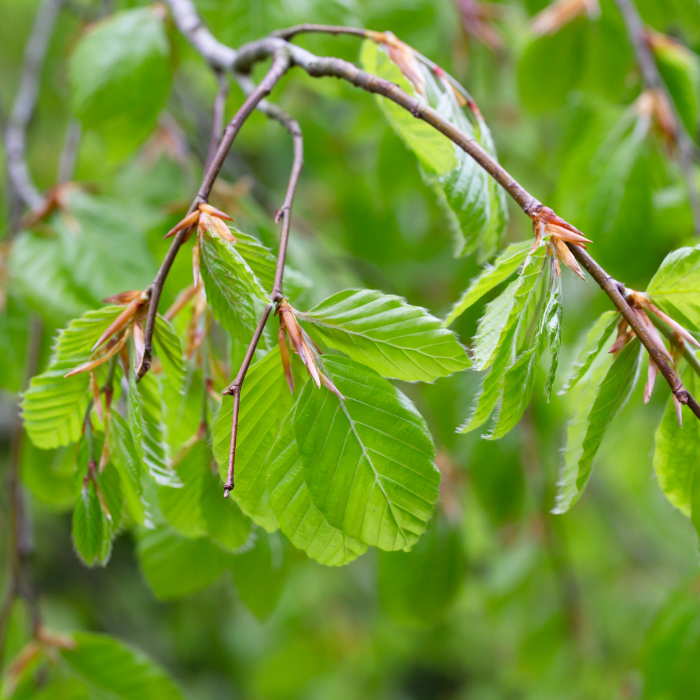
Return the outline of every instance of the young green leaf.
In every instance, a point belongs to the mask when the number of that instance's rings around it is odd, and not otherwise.
[[[462,314],[488,292],[511,276],[524,261],[531,246],[529,240],[509,245],[496,259],[492,265],[487,266],[479,276],[472,280],[469,286],[453,307],[444,322],[445,326],[449,326]]]
[[[432,381],[471,366],[471,361],[453,333],[445,328],[441,322],[422,308],[411,306],[399,297],[371,290],[357,290],[340,291],[306,313],[299,314],[299,318],[312,324],[323,341],[331,347],[343,351],[355,360],[366,365],[385,377],[409,381]]]
[[[277,604],[290,570],[291,562],[289,544],[277,533],[269,533],[258,528],[255,533],[255,542],[251,548],[233,557],[231,567],[235,584],[241,600],[255,616],[262,620],[266,619],[273,611]]]
[[[611,310],[603,313],[588,331],[583,345],[579,351],[573,366],[563,388],[559,393],[564,394],[574,387],[585,375],[602,351],[619,320],[618,312]]]
[[[278,437],[271,449],[268,458],[267,487],[270,493],[271,504],[282,531],[294,546],[304,551],[311,558],[326,566],[341,566],[351,562],[367,550],[367,545],[347,536],[343,531],[329,524],[319,509],[313,504],[305,478],[293,423],[293,410],[284,420]]]
[[[202,276],[206,290],[208,300],[212,307],[214,315],[221,325],[235,337],[239,337],[241,330],[252,335],[259,318],[255,301],[266,304],[269,300],[265,288],[248,263],[237,249],[236,245],[217,236],[206,233],[201,237]]]
[[[700,245],[693,247],[686,247],[678,249],[667,256],[650,282],[646,290],[651,300],[676,321],[695,330],[700,330]]]
[[[567,440],[554,513],[564,513],[578,500],[586,485],[592,469],[592,464],[609,424],[628,399],[636,383],[642,358],[642,346],[635,338],[623,348],[611,363],[602,362],[591,374],[587,384],[577,397],[575,413],[567,429]]]
[[[117,13],[89,27],[75,47],[69,61],[72,109],[76,115],[87,128],[98,128],[102,135],[120,146],[119,152],[127,152],[140,143],[152,130],[169,91],[170,77],[169,45],[163,24],[164,12],[154,6]]]
[[[136,383],[135,373],[131,371],[129,379],[128,417],[134,444],[141,460],[145,465],[150,475],[158,484],[177,488],[182,485],[175,471],[170,467],[169,448],[166,437],[166,428],[163,422],[163,402],[159,380],[152,371],[144,375],[140,381]]]
[[[119,413],[113,410],[110,417],[109,435],[110,459],[114,465],[120,477],[122,494],[131,516],[137,523],[143,524],[145,516],[145,507],[142,497],[143,489],[141,484],[142,462],[133,440],[129,427]]]
[[[269,501],[269,494],[266,487],[266,457],[279,432],[281,423],[296,399],[290,394],[278,348],[275,348],[250,367],[242,387],[237,439],[235,470],[235,487],[230,494],[246,515],[270,533],[279,527]],[[227,471],[232,427],[233,401],[225,397],[213,425],[213,449],[221,476],[225,480]],[[299,375],[297,363],[292,365],[296,373],[295,392],[300,391],[303,381]]]
[[[202,440],[197,440],[192,445],[187,445],[177,457],[178,461],[172,465],[183,488],[173,488],[166,486],[161,486],[158,491],[158,499],[161,511],[171,526],[181,534],[188,538],[197,538],[206,535],[206,529],[202,511],[201,502],[204,476],[208,467],[208,448]]]
[[[426,531],[411,552],[379,552],[379,577],[378,584],[380,601],[383,609],[393,618],[401,623],[424,625],[433,624],[445,615],[457,596],[464,582],[467,562],[460,531],[452,525],[442,513],[438,512],[429,524]]]
[[[69,667],[71,676],[76,676],[90,688],[90,697],[108,697],[114,700],[182,700],[183,696],[175,685],[158,666],[140,652],[109,637],[102,635],[81,632],[72,634],[74,647],[60,650],[60,660]]]
[[[86,372],[65,378],[67,372],[90,359],[92,345],[121,311],[121,307],[109,306],[94,311],[90,311],[80,318],[72,321],[67,328],[58,333],[49,366],[45,372],[32,378],[29,389],[24,393],[21,406],[25,427],[33,443],[41,449],[48,449],[76,442],[81,435],[83,419],[89,398],[88,393],[89,377]]]
[[[162,600],[171,600],[187,596],[208,586],[221,576],[231,565],[233,556],[223,550],[207,538],[187,539],[168,526],[159,525],[154,529],[143,529],[138,532],[137,553],[140,565],[146,579],[156,596]]]
[[[180,392],[185,372],[183,362],[182,346],[179,338],[168,321],[161,316],[157,314],[154,332],[154,348],[156,356],[160,359],[166,378],[177,392]]]
[[[240,551],[250,540],[251,528],[251,520],[245,516],[234,499],[223,499],[222,494],[223,485],[218,474],[213,472],[211,466],[213,461],[210,457],[202,485],[201,506],[205,526],[209,537],[220,547],[226,551],[233,553]]]
[[[72,537],[74,546],[81,559],[90,567],[97,564],[105,566],[111,553],[112,525],[101,505],[97,492],[96,486],[93,480],[87,480],[80,489],[73,514],[72,529]]]
[[[502,437],[512,429],[521,418],[532,396],[535,374],[540,359],[548,342],[553,348],[553,357],[552,368],[556,369],[555,359],[558,348],[557,338],[561,321],[561,277],[551,270],[545,303],[536,331],[527,350],[521,354],[504,375],[502,404],[492,431],[487,437],[494,439]]]
[[[377,101],[392,127],[405,143],[416,155],[422,166],[432,174],[442,175],[452,171],[458,164],[454,147],[448,139],[422,120],[416,119],[407,111],[395,103],[378,96]],[[413,88],[397,67],[374,41],[365,40],[362,45],[360,55],[360,62],[366,71],[393,82],[410,95],[414,94]]]
[[[489,366],[496,356],[501,345],[508,335],[511,328],[518,323],[523,312],[544,267],[546,246],[544,242],[529,253],[518,278],[508,286],[504,292],[487,306],[478,328],[474,341],[474,352],[475,368],[481,370]]]
[[[345,400],[341,401],[331,391],[315,389],[309,381],[299,399],[294,421],[305,477],[312,500],[330,523],[351,537],[386,550],[410,549],[424,531],[438,496],[439,472],[434,464],[434,446],[424,420],[405,396],[373,371],[349,359],[338,357],[327,357],[324,364]]]
[[[692,517],[696,528],[700,520],[700,512],[694,512],[693,507],[695,503],[700,504],[700,424],[691,414],[687,406],[683,410],[683,427],[678,424],[673,398],[669,397],[664,414],[655,434],[655,446],[653,465],[660,487],[670,502],[687,516]],[[685,386],[693,396],[697,395],[700,383],[693,371],[687,371],[683,377]]]

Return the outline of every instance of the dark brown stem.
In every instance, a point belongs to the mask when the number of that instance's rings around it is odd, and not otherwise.
[[[218,85],[218,89],[214,103],[212,123],[212,132],[205,163],[207,169],[211,163],[216,153],[217,146],[221,142],[223,134],[223,125],[226,99],[229,91],[229,83],[227,75],[221,70],[217,70],[216,74]]]
[[[196,209],[200,203],[207,202],[214,183],[233,143],[242,126],[261,100],[271,92],[273,88],[289,68],[290,62],[288,53],[282,49],[274,51],[272,65],[265,77],[245,101],[224,131],[221,142],[206,173],[199,191],[188,211],[189,214]],[[137,371],[138,378],[142,377],[151,367],[152,343],[158,306],[163,287],[176,256],[188,233],[188,229],[184,229],[177,233],[148,292],[150,298],[148,314],[144,334],[144,353],[142,361]]]
[[[232,384],[222,393],[226,395],[232,395],[234,399],[232,429],[227,478],[224,488],[224,497],[228,497],[229,493],[234,487],[234,471],[238,421],[241,391],[244,380],[267,321],[274,305],[270,303],[265,307],[238,373]]]
[[[689,201],[693,216],[693,223],[695,235],[700,235],[700,195],[694,173],[693,162],[696,150],[696,146],[687,131],[676,106],[663,79],[660,74],[652,52],[644,36],[644,27],[638,11],[632,0],[615,0],[626,26],[629,40],[633,47],[642,76],[643,82],[647,88],[660,91],[665,97],[674,115],[676,130],[675,138],[679,156],[680,164],[687,187]]]
[[[282,223],[275,277],[271,297],[272,302],[278,302],[282,297],[283,278],[291,220],[291,214],[294,197],[303,166],[303,138],[301,130],[296,120],[289,119],[288,130],[292,137],[294,154],[292,167],[286,194],[282,207],[278,210],[277,219],[281,218]]]
[[[366,91],[384,96],[408,110],[414,117],[422,119],[433,126],[455,143],[469,155],[502,186],[528,216],[533,216],[542,209],[542,204],[524,188],[472,138],[458,129],[435,110],[420,100],[402,91],[397,85],[361,70],[352,64],[337,58],[320,58],[305,50],[276,37],[269,37],[243,46],[237,53],[232,67],[235,71],[249,73],[255,63],[286,47],[293,65],[300,67],[313,77],[334,77],[345,80]],[[615,282],[580,246],[568,245],[574,255],[607,294],[646,348],[679,401],[688,405],[700,419],[700,406],[684,387],[632,312],[623,295],[624,286]],[[169,0],[172,9],[176,13],[176,6],[186,5],[188,13],[197,15],[190,0]],[[215,38],[209,33],[208,41],[218,44]],[[198,22],[198,31],[208,31]]]
[[[684,358],[688,364],[699,377],[700,375],[700,363],[694,351],[690,348],[688,343],[684,339],[680,337],[663,321],[654,314],[649,314],[649,318],[659,331],[672,343],[680,343]]]
[[[608,295],[657,365],[661,373],[679,402],[688,406],[696,416],[700,419],[700,405],[696,400],[686,389],[662,353],[658,349],[647,331],[641,324],[638,318],[626,300],[624,293],[624,285],[616,281],[606,273],[600,265],[584,250],[578,246],[570,245],[570,249],[578,261],[589,273],[599,285]]]
[[[304,23],[287,28],[274,31],[271,35],[277,37],[288,40],[299,34],[308,33],[322,33],[334,35],[341,35],[341,34],[357,36],[364,39],[372,34],[369,30],[361,28]]]
[[[4,600],[0,610],[0,664],[1,664],[8,623],[14,601],[19,597],[24,598],[31,612],[31,621],[34,634],[39,629],[41,621],[37,600],[33,571],[31,565],[34,552],[34,543],[32,525],[27,508],[20,477],[23,439],[24,434],[22,420],[18,411],[12,433],[7,478],[7,489],[9,496],[9,522],[10,546],[9,579]],[[25,365],[25,386],[27,386],[31,377],[36,373],[41,345],[42,325],[39,319],[33,318],[31,322]]]

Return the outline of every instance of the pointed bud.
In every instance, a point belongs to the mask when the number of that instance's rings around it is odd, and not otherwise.
[[[404,76],[413,86],[416,92],[422,96],[426,96],[426,81],[422,71],[422,67],[414,55],[410,47],[390,32],[378,35],[382,38],[378,41],[387,47],[387,52],[391,60],[400,70]]]
[[[643,294],[635,293],[635,299],[638,301],[639,305],[653,313],[667,324],[680,336],[696,347],[700,348],[700,344],[693,335],[657,307]]]
[[[346,400],[343,395],[342,395],[332,381],[324,374],[320,372],[320,379],[322,384],[333,393],[342,401]]]
[[[99,418],[101,422],[104,422],[101,397],[100,392],[95,373],[92,369],[89,375],[89,381],[91,392],[92,390],[94,404]]]
[[[193,273],[194,287],[198,287],[200,283],[201,279],[200,256],[200,250],[199,237],[198,237],[193,248]]]
[[[137,320],[134,324],[133,329],[134,351],[134,363],[136,367],[140,367],[145,351],[145,345],[144,332],[141,323]]]
[[[682,427],[683,422],[682,419],[682,405],[674,393],[672,395],[676,415],[679,426]]]
[[[649,356],[648,369],[648,376],[644,391],[644,404],[648,403],[652,394],[657,374],[658,374],[658,367],[653,360],[651,356]]]
[[[199,220],[200,214],[200,210],[196,210],[189,214],[171,229],[164,237],[164,239],[170,238],[175,235],[180,231],[184,229],[188,228],[193,225]]]
[[[280,315],[280,326],[278,334],[278,340],[280,351],[280,355],[284,371],[291,394],[294,394],[294,382],[289,353],[286,338],[286,331],[283,319]]]
[[[110,337],[126,326],[133,318],[142,306],[150,299],[146,293],[141,293],[140,296],[132,300],[103,333],[93,346],[91,351],[94,351]]]
[[[130,329],[127,329],[122,336],[104,355],[97,359],[86,362],[70,371],[63,377],[66,378],[86,371],[90,371],[101,365],[119,352],[123,348],[130,333]]]
[[[109,296],[103,299],[103,302],[109,304],[126,305],[133,301],[141,296],[142,292],[138,290],[133,290]]]
[[[585,282],[586,279],[578,263],[569,249],[566,243],[557,237],[553,237],[552,240],[557,255],[566,266],[570,269]]]
[[[200,211],[217,218],[229,221],[234,221],[229,215],[222,211],[214,207],[207,203],[200,203],[198,207]]]

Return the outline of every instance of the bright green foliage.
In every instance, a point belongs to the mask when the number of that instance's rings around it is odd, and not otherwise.
[[[139,534],[137,549],[140,566],[146,580],[157,597],[163,600],[170,600],[190,595],[204,588],[222,576],[231,566],[233,556],[220,548],[206,537],[191,539],[185,538],[168,526],[160,525],[153,529],[143,529]]]
[[[286,540],[277,533],[268,533],[260,528],[253,532],[255,539],[253,546],[233,558],[232,565],[233,578],[239,595],[244,604],[261,620],[266,619],[273,611],[281,594],[291,566],[291,549]]]
[[[458,163],[453,144],[444,136],[421,120],[413,118],[406,110],[391,101],[378,96],[378,103],[392,126],[408,147],[414,151],[422,166],[431,173],[438,175],[444,175],[456,168]],[[366,71],[395,83],[410,95],[414,94],[413,87],[382,49],[373,41],[365,40],[362,45],[360,61]]]
[[[294,429],[293,411],[284,420],[278,437],[270,451],[268,458],[267,488],[270,494],[271,505],[281,530],[295,547],[302,550],[311,558],[328,566],[340,566],[350,563],[367,550],[368,546],[348,536],[340,529],[331,525],[313,502],[307,485]]]
[[[145,235],[147,228],[163,220],[162,214],[141,206],[126,208],[121,201],[106,195],[90,195],[80,190],[67,195],[67,211],[56,214],[50,219],[54,236],[48,239],[40,233],[22,232],[19,238],[21,242],[17,249],[13,248],[9,264],[11,275],[36,311],[51,322],[60,324],[81,313],[102,304],[104,297],[127,290],[145,289],[152,279],[156,269]]]
[[[109,445],[111,457],[111,462],[115,467],[120,477],[121,491],[124,497],[125,504],[135,522],[143,524],[145,516],[145,506],[142,495],[143,489],[141,481],[143,472],[141,460],[128,425],[118,412],[114,411],[110,415],[109,432]]]
[[[161,361],[166,378],[179,393],[185,373],[183,362],[182,351],[180,340],[173,330],[169,323],[162,316],[157,315],[154,333],[154,346],[155,354]]]
[[[300,314],[300,318],[312,324],[318,336],[331,347],[344,352],[352,358],[370,367],[384,377],[412,381],[430,381],[470,367],[471,362],[453,333],[445,329],[442,323],[423,309],[409,305],[401,298],[371,290],[348,290],[334,295],[306,313]]]
[[[116,14],[92,26],[82,37],[74,49],[69,62],[72,109],[87,128],[97,128],[107,139],[120,143],[119,156],[139,144],[151,131],[169,92],[170,78],[169,45],[164,31],[162,10],[154,8],[142,8]]]
[[[294,420],[295,430],[306,481],[313,501],[331,525],[340,528],[350,537],[385,550],[410,549],[424,530],[438,496],[439,473],[434,464],[434,447],[425,422],[405,396],[371,370],[351,360],[340,358],[326,358],[325,364],[344,401],[325,389],[319,390],[309,381],[300,397]]]
[[[559,345],[559,337],[561,324],[562,306],[561,278],[554,272],[550,270],[548,287],[543,308],[537,329],[532,338],[528,349],[522,353],[504,375],[503,382],[503,393],[500,410],[489,438],[500,438],[512,429],[522,416],[531,399],[535,374],[539,361],[546,346],[552,348],[552,360],[550,373],[547,380],[550,387],[556,370]]]
[[[186,445],[176,458],[174,466],[183,488],[159,487],[159,504],[165,518],[180,534],[192,539],[209,535],[217,544],[230,551],[235,551],[245,544],[250,531],[250,522],[231,499],[225,500],[222,496],[222,487],[209,446],[204,439],[197,439],[191,444]]]
[[[268,295],[262,283],[246,260],[237,249],[237,245],[207,232],[201,238],[201,269],[208,300],[212,307],[215,317],[220,324],[235,337],[239,337],[242,331],[244,336],[251,335],[257,324],[259,314],[256,308],[255,300],[267,303]]]
[[[87,565],[98,563],[105,566],[111,553],[112,529],[110,521],[101,505],[97,490],[97,486],[94,481],[88,480],[80,489],[73,515],[73,541],[76,551]]]
[[[87,373],[81,373],[65,379],[65,374],[90,359],[92,345],[120,312],[120,307],[111,306],[88,312],[84,316],[71,322],[67,328],[59,333],[54,346],[50,364],[45,372],[33,378],[29,389],[25,392],[22,403],[23,420],[30,437],[37,447],[47,449],[76,442],[81,434],[83,420],[88,401],[88,388],[89,378]]]
[[[455,304],[445,320],[445,325],[449,326],[462,314],[482,297],[513,274],[524,261],[531,246],[529,240],[509,245],[494,261],[492,265],[488,265],[481,274],[472,281],[461,297]]]
[[[167,442],[166,427],[163,421],[163,400],[159,380],[153,372],[148,373],[136,384],[135,373],[131,371],[129,379],[129,408],[128,413],[129,423],[137,453],[156,483],[166,486],[177,487],[181,485],[170,465],[169,446]]]
[[[402,623],[428,625],[440,619],[450,607],[462,585],[467,562],[460,533],[442,512],[438,512],[429,524],[425,533],[411,552],[381,552],[379,556],[379,595],[384,610],[393,618]]]
[[[109,697],[115,700],[181,700],[182,696],[179,690],[163,671],[141,653],[109,637],[81,632],[71,636],[76,647],[60,651],[60,660],[79,681],[89,689],[90,697]]]
[[[578,396],[576,410],[567,430],[567,439],[555,512],[564,513],[578,500],[590,476],[593,461],[609,424],[629,398],[638,376],[642,356],[640,343],[635,339],[627,344],[608,366],[604,363],[593,366],[588,384]]]
[[[583,378],[602,351],[619,320],[617,312],[611,310],[605,312],[600,316],[589,330],[563,388],[560,393],[564,393],[571,389]]]
[[[700,425],[687,407],[682,409],[683,426],[679,426],[673,399],[669,397],[664,414],[655,434],[655,447],[653,463],[660,487],[671,503],[692,519],[696,529],[700,524],[700,448]],[[686,371],[684,378],[684,386],[695,396],[700,384],[692,371]]]
[[[680,248],[668,254],[647,287],[647,293],[652,301],[660,307],[676,321],[689,325],[692,330],[700,330],[700,245],[692,248],[688,247]]]
[[[393,128],[417,157],[426,174],[426,180],[434,186],[440,202],[444,204],[452,227],[458,232],[457,252],[464,255],[480,249],[482,258],[487,259],[497,252],[501,235],[507,222],[505,194],[467,154],[422,120],[413,118],[408,112],[391,101],[378,96],[379,104]],[[473,125],[459,105],[451,87],[446,87],[436,81],[431,72],[416,63],[416,68],[425,80],[429,104],[466,134],[477,141],[495,158],[495,148],[488,128],[480,117],[476,117]],[[365,70],[396,84],[411,96],[415,91],[401,71],[373,41],[365,40],[362,46],[360,60]]]
[[[266,484],[267,456],[278,434],[282,422],[294,403],[295,397],[290,394],[280,358],[279,349],[275,348],[252,366],[248,372],[242,389],[236,450],[235,485],[232,496],[245,513],[270,533],[277,528],[276,518],[272,510]],[[213,449],[222,479],[226,480],[232,427],[233,402],[228,400],[223,402],[213,426]],[[297,373],[295,393],[300,391],[302,384]]]
[[[474,357],[476,369],[484,369],[492,364],[499,350],[508,336],[510,331],[521,319],[521,315],[538,280],[544,265],[546,245],[542,243],[528,255],[518,278],[506,288],[502,295],[488,305],[486,311],[479,324],[478,330],[474,340]]]

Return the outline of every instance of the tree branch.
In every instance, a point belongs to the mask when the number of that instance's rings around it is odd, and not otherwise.
[[[528,216],[534,217],[542,210],[542,204],[524,188],[472,138],[458,129],[435,110],[417,98],[406,93],[393,83],[363,71],[353,64],[337,58],[321,58],[278,37],[268,37],[245,45],[237,51],[231,67],[236,72],[249,73],[255,63],[286,47],[293,65],[300,67],[313,77],[334,77],[345,80],[366,91],[384,96],[408,110],[413,116],[424,120],[450,139],[469,155],[502,186]],[[688,405],[700,420],[700,404],[690,395],[631,310],[622,293],[623,285],[614,281],[591,257],[587,252],[572,244],[567,244],[577,259],[607,294],[651,356],[679,401]],[[169,0],[173,13],[184,10],[190,19],[196,12],[190,0]],[[207,32],[209,45],[220,46],[218,41],[196,21],[198,30]],[[216,53],[206,59],[211,63],[221,49],[216,49]],[[179,27],[181,22],[176,18]]]
[[[229,457],[227,479],[224,488],[224,497],[228,497],[229,493],[234,487],[234,470],[239,408],[242,385],[256,349],[274,304],[271,302],[266,305],[235,380],[222,394],[227,395],[232,395],[234,399],[232,429]]]
[[[9,578],[3,603],[0,609],[0,665],[1,665],[7,628],[13,604],[18,597],[22,597],[26,600],[31,612],[33,633],[37,633],[41,623],[31,563],[34,552],[34,544],[32,526],[28,513],[20,479],[23,433],[23,422],[18,410],[11,436],[7,478],[7,489],[9,496],[9,525],[10,555]],[[26,353],[24,386],[28,385],[30,379],[36,372],[41,344],[42,324],[37,318],[32,318]]]
[[[696,236],[700,235],[700,194],[693,169],[693,162],[697,148],[687,131],[683,121],[664,81],[659,72],[654,56],[644,36],[644,27],[638,11],[632,0],[615,0],[617,6],[625,23],[629,40],[632,45],[642,76],[643,82],[647,88],[659,91],[664,95],[674,116],[676,129],[675,137],[678,148],[681,168],[686,184],[690,206],[693,216],[694,232]]]
[[[187,213],[195,211],[200,203],[207,202],[213,185],[233,143],[242,126],[260,101],[271,92],[273,88],[290,66],[289,54],[282,48],[274,51],[272,65],[267,74],[246,100],[226,128],[220,144],[206,173],[199,191]],[[152,342],[159,301],[165,281],[177,254],[190,229],[183,229],[177,233],[152,284],[148,287],[149,306],[144,335],[144,352],[142,361],[137,371],[137,377],[141,377],[150,369],[152,353]]]
[[[5,130],[8,178],[14,195],[23,205],[31,209],[38,208],[44,199],[32,179],[26,159],[26,133],[35,110],[43,66],[55,25],[63,0],[44,0],[37,14],[25,49],[24,60],[19,87]]]

